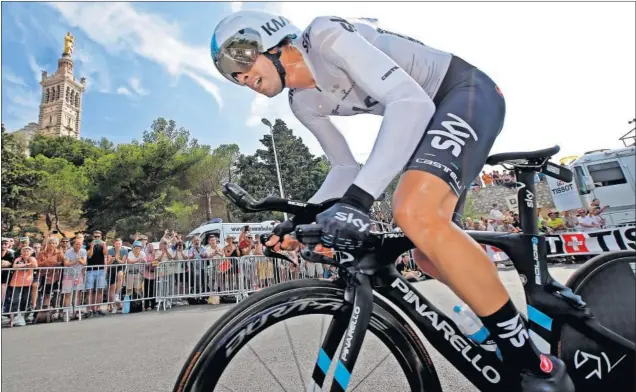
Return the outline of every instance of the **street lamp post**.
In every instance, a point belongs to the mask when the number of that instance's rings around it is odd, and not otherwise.
[[[263,120],[261,120],[263,124],[269,127],[271,136],[272,136],[272,143],[275,161],[277,176],[278,177],[279,189],[281,198],[285,198],[283,190],[280,172],[276,149],[274,139],[273,131],[273,127],[271,123],[268,119],[264,118],[261,119]],[[284,220],[287,220],[287,214],[288,213],[284,212]]]

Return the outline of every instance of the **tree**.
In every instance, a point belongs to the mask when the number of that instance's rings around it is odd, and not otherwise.
[[[313,156],[301,138],[294,135],[292,130],[281,120],[277,119],[273,127],[277,154],[280,167],[281,181],[286,198],[303,201],[309,199],[319,188],[327,175],[330,166],[324,158]],[[238,160],[237,164],[239,179],[237,183],[256,198],[279,195],[279,188],[271,135],[266,133],[260,141],[265,148],[257,150],[254,155],[242,155]],[[268,212],[253,214],[245,214],[239,211],[234,212],[243,219],[263,220],[268,219],[281,219],[282,215]]]
[[[48,158],[41,154],[28,160],[27,165],[32,169],[40,173],[41,178],[34,190],[37,209],[51,215],[51,219],[55,224],[56,230],[61,233],[60,221],[76,224],[82,213],[82,204],[87,198],[88,179],[83,168],[77,167],[63,158]]]
[[[236,144],[223,144],[218,147],[214,150],[214,154],[216,154],[227,157],[226,164],[226,168],[227,176],[223,179],[227,182],[232,182],[236,177],[237,168],[236,165],[241,154],[240,153],[239,146]]]
[[[223,161],[225,165],[226,176],[223,176],[221,180],[222,184],[235,181],[238,176],[237,172],[238,172],[237,164],[240,157],[241,156],[238,144],[224,144],[217,147],[213,152],[227,158]],[[224,197],[220,189],[218,189],[215,195],[226,201],[225,202],[225,207],[227,219],[228,222],[232,222],[233,218],[232,213],[232,203]]]
[[[99,142],[96,143],[96,146],[105,152],[109,153],[114,151],[115,150],[113,142],[109,141],[106,137],[102,137]]]
[[[2,215],[1,224],[3,232],[8,232],[13,231],[14,227],[22,224],[29,220],[33,221],[33,213],[27,208],[34,199],[34,190],[39,181],[40,173],[30,169],[25,164],[24,147],[15,140],[14,135],[6,133],[4,125],[2,123],[1,134],[1,197]]]
[[[189,139],[189,132],[183,128],[177,129],[173,121],[169,121],[159,118],[152,123],[151,130],[143,132],[143,143],[135,142],[118,146],[114,153],[105,155],[97,159],[87,159],[87,170],[91,184],[88,198],[84,205],[89,229],[113,230],[123,235],[140,230],[160,236],[163,226],[186,218],[175,214],[192,213],[196,208],[185,208],[195,203],[192,195],[185,185],[186,173],[209,153],[209,148]]]
[[[222,185],[222,180],[226,174],[225,170],[226,166],[224,157],[212,154],[206,156],[192,167],[188,176],[193,195],[204,200],[205,206],[205,220],[211,220],[213,216],[212,208],[213,204],[212,198],[219,193]]]
[[[112,143],[104,138],[98,143],[94,141],[87,139],[78,140],[71,136],[51,137],[38,134],[34,136],[29,145],[31,157],[35,157],[38,155],[42,155],[48,158],[63,158],[68,161],[79,167],[84,165],[88,158],[96,159],[112,151],[101,147],[112,148]]]
[[[235,144],[229,145],[222,145],[216,148],[211,154],[207,155],[193,166],[187,175],[189,187],[192,191],[193,195],[204,200],[205,206],[205,220],[208,221],[213,218],[213,197],[224,201],[228,221],[232,221],[228,206],[228,202],[224,197],[222,193],[222,187],[224,183],[230,182],[236,171],[234,163],[239,155],[239,147]]]
[[[196,149],[199,145],[197,139],[190,139],[190,132],[183,127],[177,128],[175,120],[166,120],[162,117],[160,117],[152,122],[151,130],[144,130],[142,139],[144,143],[156,143],[162,140],[166,141],[170,141],[180,146],[183,145],[184,148]]]

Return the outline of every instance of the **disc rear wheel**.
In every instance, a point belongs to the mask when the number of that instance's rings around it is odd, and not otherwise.
[[[570,279],[567,285],[586,302],[597,321],[611,331],[633,342],[636,341],[636,332],[633,328],[636,324],[636,252],[615,252],[593,258],[583,265]],[[575,384],[577,390],[593,391],[616,390],[635,390],[633,373],[634,363],[627,363],[627,357],[624,351],[618,351],[603,347],[583,335],[567,324],[561,328],[558,351],[559,357],[567,364],[569,373]]]

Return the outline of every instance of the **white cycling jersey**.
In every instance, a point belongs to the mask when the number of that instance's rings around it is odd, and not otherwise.
[[[332,165],[332,169],[319,190],[309,201],[315,203],[343,196],[348,187],[353,183],[377,199],[396,175],[401,172],[418,145],[435,111],[433,99],[441,84],[451,61],[452,55],[429,47],[414,39],[386,31],[363,19],[347,20],[329,16],[316,18],[293,43],[302,54],[317,84],[317,89],[290,89],[289,94],[290,107],[297,118],[316,136]],[[360,169],[351,152],[344,137],[331,121],[328,116],[347,116],[365,113],[385,116],[372,151],[364,167]]]

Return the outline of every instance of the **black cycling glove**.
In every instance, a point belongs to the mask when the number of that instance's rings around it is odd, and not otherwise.
[[[292,218],[284,221],[280,223],[277,226],[276,225],[272,231],[273,234],[278,236],[279,238],[280,236],[280,241],[282,242],[284,235],[292,233],[297,225]]]
[[[322,234],[321,241],[324,246],[337,250],[347,250],[352,251],[361,248],[368,239],[371,223],[371,219],[369,213],[370,208],[374,200],[373,197],[355,185],[352,185],[340,201],[327,210],[316,216],[316,223],[322,226]]]

